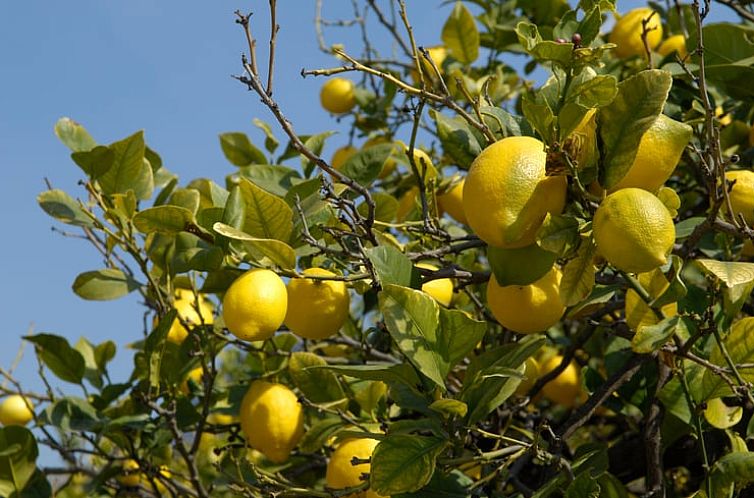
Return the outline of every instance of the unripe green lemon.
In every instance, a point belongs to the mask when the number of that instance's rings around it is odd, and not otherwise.
[[[329,80],[322,86],[320,94],[320,101],[323,108],[328,111],[334,114],[341,114],[349,112],[355,106],[354,85],[352,81],[344,78],[337,77]]]
[[[268,339],[282,324],[286,315],[287,305],[287,294],[285,285],[278,275],[268,269],[254,269],[248,271],[234,281],[226,292],[223,301],[223,318],[226,326],[230,332],[240,339],[248,341],[256,341]]]
[[[445,307],[449,307],[452,301],[453,293],[453,283],[451,279],[445,278],[432,280],[423,284],[421,290],[435,299],[439,303]],[[434,271],[439,270],[436,266],[426,263],[416,263],[417,267]]]
[[[641,188],[651,192],[656,192],[667,180],[672,174],[680,159],[682,154],[692,135],[692,130],[689,125],[673,120],[662,113],[642,137],[634,161],[626,174],[610,191],[616,191],[624,188],[633,187]]]
[[[304,422],[303,409],[296,396],[289,388],[284,385],[259,380],[252,382],[242,401],[239,416],[241,428],[250,446],[261,452],[271,461],[275,463],[281,463],[287,460],[292,450],[298,443],[304,432]]]
[[[663,36],[663,32],[660,17],[658,13],[652,14],[654,10],[646,8],[638,8],[630,11],[618,19],[609,37],[608,41],[617,45],[614,51],[617,56],[621,58],[625,58],[633,56],[641,56],[645,54],[644,45],[641,36],[643,30],[642,21],[652,16],[647,25],[648,32],[646,37],[650,50],[655,48],[660,42]]]
[[[284,323],[294,334],[307,339],[320,340],[336,334],[345,322],[349,315],[350,298],[345,282],[333,280],[322,280],[303,278],[292,278],[287,287],[288,300],[287,311]],[[337,275],[327,270],[319,268],[310,268],[303,271],[304,276],[319,276],[332,277]]]
[[[507,248],[523,247],[534,243],[536,233],[547,213],[559,214],[565,205],[567,180],[564,176],[546,176],[545,166],[546,156],[543,143],[531,137],[507,137],[489,146],[481,152],[473,162],[465,181],[463,192],[463,207],[469,225],[480,238],[492,246]]]
[[[542,391],[544,397],[556,404],[570,409],[584,399],[584,393],[581,387],[579,371],[575,364],[570,363],[557,377],[543,386]],[[543,364],[540,371],[543,376],[552,371],[560,365],[563,359],[561,355],[555,355]]]
[[[747,170],[733,170],[725,173],[726,181],[731,182],[736,181],[730,191],[729,196],[732,208],[735,216],[741,213],[749,226],[754,225],[754,172]]]
[[[487,288],[487,303],[492,313],[501,325],[515,332],[528,334],[545,331],[557,323],[565,311],[565,307],[561,300],[559,288],[562,275],[560,270],[554,267],[542,277],[530,285],[518,285],[500,286],[493,274],[490,278]]]
[[[33,419],[33,413],[30,407],[32,406],[30,402],[20,395],[14,394],[6,397],[0,404],[0,422],[3,426],[16,425],[25,425]]]
[[[379,441],[375,439],[365,438],[353,438],[342,441],[331,456],[328,462],[326,472],[326,483],[329,488],[340,489],[357,486],[363,483],[361,475],[370,473],[371,464],[367,463],[352,465],[352,458],[367,459],[371,458],[373,452]],[[378,494],[368,489],[368,491],[350,495],[349,498],[381,498]]]
[[[665,206],[657,197],[643,189],[633,188],[624,188],[607,196],[596,211],[593,221],[593,232],[598,251],[610,264],[623,271],[634,273],[648,272],[666,263],[668,255],[672,249],[675,239],[675,228],[670,214]]]

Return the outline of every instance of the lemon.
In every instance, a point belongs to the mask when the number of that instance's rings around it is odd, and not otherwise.
[[[449,307],[451,303],[453,295],[453,283],[451,279],[445,278],[441,278],[427,282],[422,285],[421,290],[432,297],[439,303],[445,307]],[[416,263],[417,267],[434,271],[438,270],[438,267],[427,263]]]
[[[642,21],[652,16],[647,26],[648,31],[646,39],[650,49],[654,49],[660,42],[663,36],[663,32],[659,14],[657,12],[652,15],[653,10],[649,8],[638,8],[630,11],[618,19],[609,37],[608,41],[617,45],[614,51],[617,56],[621,58],[625,58],[633,56],[641,56],[645,54],[644,45],[641,36],[643,30]]]
[[[189,371],[181,385],[181,391],[188,396],[189,392],[189,381],[193,381],[196,385],[201,386],[203,385],[202,380],[203,372],[203,368],[200,366]]]
[[[181,344],[189,334],[189,331],[184,324],[191,326],[197,326],[203,324],[212,324],[214,307],[210,301],[201,296],[196,300],[194,293],[191,290],[181,289],[176,290],[176,297],[174,301],[174,306],[177,312],[177,316],[171,325],[167,336],[167,340],[176,344]]]
[[[625,321],[632,330],[637,331],[640,327],[657,324],[660,320],[657,316],[637,293],[631,289],[627,289],[625,299]],[[659,297],[670,285],[662,272],[658,268],[654,271],[640,274],[638,277],[639,282],[653,299]],[[677,303],[673,302],[661,307],[661,311],[666,317],[675,316],[677,313]]]
[[[447,56],[447,49],[443,46],[436,46],[432,47],[428,47],[427,52],[442,75],[444,71],[442,66]],[[431,64],[424,57],[421,53],[418,54],[422,65],[422,70],[426,81],[431,81],[436,80],[437,76]],[[418,71],[415,69],[411,69],[411,77],[415,85],[420,84],[420,77]]]
[[[0,422],[3,426],[16,425],[25,425],[33,419],[34,415],[31,408],[32,406],[30,402],[22,396],[17,394],[13,394],[6,397],[0,404]]]
[[[302,407],[293,391],[284,385],[257,380],[252,382],[242,401],[239,416],[241,428],[250,446],[264,454],[271,462],[281,463],[287,460],[292,449],[296,446],[303,435],[304,429],[304,419]]]
[[[675,239],[675,228],[669,212],[658,198],[645,190],[634,188],[624,188],[607,196],[596,211],[593,221],[593,232],[598,251],[609,262],[618,269],[628,272],[641,273],[650,271],[666,263],[668,255],[672,249]]]
[[[379,441],[369,438],[352,438],[342,441],[331,456],[326,468],[326,483],[329,488],[336,489],[341,489],[360,485],[365,481],[361,479],[362,474],[370,473],[371,464],[367,463],[352,465],[352,458],[365,459],[371,458],[373,452]],[[367,491],[350,495],[350,498],[381,498],[378,494],[368,489]]]
[[[733,118],[732,113],[726,113],[722,106],[716,106],[715,111],[715,116],[718,120],[721,126],[725,127],[725,126],[729,125],[733,122]]]
[[[546,176],[545,171],[546,156],[542,142],[530,137],[507,137],[485,148],[473,162],[465,181],[463,192],[463,207],[469,225],[480,238],[492,246],[507,248],[523,247],[534,243],[536,232],[548,212],[556,214],[561,212],[565,204],[567,182],[564,176]]]
[[[661,114],[642,137],[634,161],[626,174],[610,191],[615,191],[623,188],[632,187],[642,188],[651,192],[656,192],[672,174],[680,159],[682,154],[692,135],[691,127]]]
[[[520,396],[525,396],[534,385],[540,376],[540,366],[536,359],[532,357],[526,359],[525,366],[524,377],[514,393]]]
[[[730,191],[729,196],[734,214],[737,218],[740,212],[749,226],[754,225],[754,172],[747,170],[726,171],[725,176],[727,181],[731,182],[735,181],[735,183]]]
[[[119,483],[125,486],[134,487],[138,486],[141,482],[142,476],[139,470],[139,463],[135,460],[130,458],[125,460],[121,466],[122,474],[118,475],[117,479]]]
[[[561,300],[559,290],[562,274],[560,270],[554,267],[541,278],[529,285],[519,285],[499,286],[493,274],[490,278],[487,288],[487,303],[492,313],[501,325],[515,332],[527,334],[545,331],[557,323],[566,309]]]
[[[234,281],[225,294],[223,301],[223,317],[225,325],[231,333],[240,339],[250,341],[265,340],[272,336],[282,323],[286,315],[287,303],[287,295],[285,285],[278,275],[268,269],[254,269],[248,271]]]
[[[337,77],[329,80],[322,86],[320,94],[320,101],[323,108],[328,111],[334,114],[343,114],[349,112],[356,104],[354,92],[354,85],[352,81],[344,78]]]
[[[337,170],[341,168],[345,163],[349,159],[359,150],[356,147],[349,145],[340,148],[335,151],[331,159],[330,163],[333,168]]]
[[[287,287],[288,300],[287,311],[284,323],[294,334],[307,339],[320,340],[336,334],[345,322],[349,315],[350,298],[345,282],[333,280],[320,280],[304,278],[292,278]],[[337,275],[327,270],[319,268],[310,268],[303,271],[304,276],[317,276],[332,277]]]
[[[438,205],[441,210],[448,213],[451,217],[460,223],[465,224],[467,223],[466,216],[463,209],[463,191],[465,180],[461,178],[461,180],[451,185],[451,187],[444,193],[438,196],[437,199]]]
[[[413,152],[413,161],[415,166],[423,179],[436,175],[436,170],[431,159],[427,153],[417,147],[414,147]],[[404,152],[408,158],[409,147],[404,145]]]
[[[228,425],[233,423],[237,421],[236,417],[232,415],[224,413],[218,412],[213,412],[207,417],[207,421],[212,424],[221,425]]]
[[[398,207],[396,213],[396,221],[401,222],[405,221],[409,215],[416,206],[419,193],[418,187],[412,187],[401,195],[398,201]]]
[[[581,387],[579,371],[575,364],[570,363],[557,377],[543,386],[542,393],[544,397],[556,404],[570,409],[584,399],[584,394]],[[563,357],[559,355],[555,355],[543,364],[541,369],[542,375],[545,375],[553,370],[561,364]]]
[[[663,56],[667,56],[675,52],[677,53],[679,57],[683,58],[687,55],[686,42],[685,37],[679,34],[671,36],[664,40],[661,45],[657,48],[657,52]]]

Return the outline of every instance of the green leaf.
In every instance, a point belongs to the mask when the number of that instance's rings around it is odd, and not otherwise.
[[[553,267],[558,255],[542,248],[535,244],[523,248],[505,249],[491,246],[487,246],[487,257],[496,281],[500,286],[517,285],[528,285],[536,281],[546,274]]]
[[[326,139],[336,132],[331,131],[327,131],[315,135],[304,137],[300,137],[306,148],[312,152],[317,156],[320,156],[325,144]],[[316,166],[305,156],[301,154],[301,163],[305,178],[310,177]]]
[[[89,227],[93,226],[92,221],[84,212],[77,201],[71,197],[63,190],[54,189],[40,193],[37,197],[37,201],[42,209],[49,215],[64,223],[84,227]]]
[[[336,434],[339,430],[343,429],[343,422],[340,417],[332,416],[313,422],[311,426],[304,434],[297,447],[304,453],[314,453],[320,450],[332,436]]]
[[[696,227],[701,224],[704,223],[706,218],[702,217],[693,217],[685,219],[679,222],[675,225],[676,233],[676,239],[681,240],[691,235]]]
[[[549,40],[545,40],[538,43],[528,51],[534,59],[541,63],[554,63],[566,68],[570,66],[573,54],[574,47],[573,43],[560,43]]]
[[[659,350],[672,335],[677,332],[678,328],[686,327],[686,325],[681,317],[677,316],[672,316],[665,319],[654,325],[641,326],[631,340],[631,346],[634,351],[641,354],[646,354]]]
[[[572,306],[577,304],[589,296],[595,284],[595,275],[596,271],[593,262],[596,249],[591,239],[583,237],[576,256],[563,267],[563,275],[560,286],[560,296],[565,306]]]
[[[436,122],[437,132],[444,152],[450,156],[461,168],[468,169],[474,159],[478,156],[482,149],[481,145],[465,120],[456,117],[450,118],[434,110],[430,110],[430,114]]]
[[[465,5],[458,1],[454,7],[442,30],[441,36],[443,43],[448,49],[453,58],[465,64],[471,64],[479,57],[480,35],[474,17]]]
[[[441,354],[439,323],[439,308],[435,300],[423,292],[395,285],[390,284],[383,287],[379,295],[379,307],[384,318],[387,329],[399,348],[416,368],[442,388],[445,388],[444,380],[448,373],[450,367],[448,358]]]
[[[109,148],[114,154],[113,165],[97,180],[105,194],[127,193],[131,189],[138,199],[147,199],[151,197],[154,186],[153,173],[149,162],[145,160],[145,145],[143,131],[139,131],[123,140],[110,144]]]
[[[546,103],[539,103],[532,97],[528,94],[524,94],[522,101],[522,108],[524,116],[526,119],[542,138],[547,143],[552,143],[554,135],[554,127],[555,117],[551,108]]]
[[[713,465],[708,478],[711,483],[713,498],[729,496],[734,488],[741,488],[748,485],[754,481],[754,452],[732,452],[725,455],[717,461]]]
[[[704,411],[704,417],[710,425],[718,429],[728,429],[738,424],[742,418],[743,414],[743,407],[739,406],[727,406],[721,398],[714,398],[706,401],[706,407]]]
[[[297,387],[300,389],[309,400],[315,403],[326,403],[343,400],[345,396],[339,381],[332,372],[324,369],[316,369],[311,367],[327,365],[326,361],[315,354],[307,352],[293,352],[289,358],[288,371]]]
[[[165,349],[167,336],[170,329],[177,316],[177,310],[172,309],[160,319],[157,325],[147,337],[144,344],[144,352],[147,359],[147,379],[151,388],[155,389],[159,388],[162,368],[162,360],[165,353]]]
[[[342,375],[353,377],[364,380],[381,381],[388,383],[396,383],[408,386],[418,386],[421,382],[412,366],[404,364],[387,364],[371,363],[367,365],[329,365],[321,367]]]
[[[287,193],[293,185],[293,180],[300,179],[300,174],[295,170],[281,165],[255,164],[250,166],[240,167],[237,174],[248,179],[258,186],[275,195],[281,197],[285,197]]]
[[[91,178],[96,180],[109,170],[115,162],[115,153],[109,147],[101,146],[97,146],[92,149],[83,151],[73,152],[71,156],[74,162]]]
[[[570,484],[566,490],[564,498],[600,498],[601,487],[594,479],[588,471],[583,473],[582,473],[572,482]]]
[[[92,150],[97,145],[96,141],[92,138],[82,125],[67,117],[63,117],[57,121],[54,130],[56,135],[62,143],[75,152]]]
[[[445,476],[440,470],[436,470],[428,484],[419,490],[411,493],[395,495],[391,498],[469,498],[470,494],[468,488],[473,482],[469,477],[459,470],[455,470]]]
[[[579,244],[579,220],[572,216],[547,213],[543,222],[536,235],[537,244],[543,249],[552,253],[559,257],[563,257],[569,254]]]
[[[434,472],[437,458],[446,446],[446,441],[442,438],[411,435],[397,434],[387,436],[377,445],[372,456],[370,482],[370,489],[379,495],[387,496],[419,490],[429,482]]]
[[[523,48],[528,54],[538,43],[542,42],[542,38],[539,32],[536,24],[526,21],[521,21],[516,25],[515,32],[519,42]]]
[[[94,356],[97,367],[99,370],[104,372],[107,364],[113,359],[116,353],[116,346],[114,342],[110,340],[108,340],[97,345],[94,350]]]
[[[586,12],[585,16],[579,24],[577,31],[582,36],[581,45],[587,47],[598,37],[602,22],[602,13],[599,7],[594,7]]]
[[[357,152],[346,161],[340,169],[340,172],[362,185],[367,185],[377,178],[382,170],[385,162],[387,162],[399,146],[395,144],[377,144]]]
[[[486,351],[474,357],[468,367],[465,376],[461,398],[469,407],[469,413],[466,420],[470,426],[482,420],[513,394],[520,383],[526,359],[533,356],[546,342],[545,338],[540,335],[530,335],[516,343],[508,344]],[[511,375],[511,371],[518,372],[516,376]]]
[[[662,111],[672,83],[672,78],[669,72],[661,70],[645,70],[622,81],[618,86],[618,94],[609,106],[600,108],[598,115],[599,131],[602,141],[603,163],[604,168],[600,172],[600,184],[607,189],[614,187],[626,174],[634,161],[641,138],[651,126]]]
[[[439,399],[430,404],[430,409],[449,416],[456,416],[460,418],[465,417],[468,411],[468,407],[465,402],[453,399]]]
[[[592,108],[600,106],[605,106],[611,103],[617,95],[618,91],[617,79],[611,75],[595,75],[591,76],[592,71],[584,70],[580,75],[576,77],[570,87],[566,98],[568,102],[573,102],[588,108]]]
[[[448,358],[451,368],[465,358],[476,346],[483,338],[487,330],[487,326],[486,322],[475,320],[463,311],[457,310],[451,310],[440,307],[440,352]]]
[[[754,91],[750,83],[754,73],[752,62],[754,58],[754,30],[749,26],[727,23],[706,24],[703,29],[705,68],[706,79],[714,84],[718,88],[735,99],[750,101],[754,99]],[[693,29],[687,42],[687,47],[695,47],[697,43],[696,33]]]
[[[24,339],[35,344],[36,349],[39,357],[48,368],[60,379],[71,383],[80,384],[84,376],[86,365],[83,357],[79,352],[72,348],[65,338],[51,334],[38,334],[33,336],[25,336]]]
[[[388,223],[395,219],[399,205],[399,201],[394,196],[384,192],[376,192],[372,194],[372,198],[375,204],[375,214],[374,216],[377,221]],[[366,217],[368,213],[368,206],[366,202],[362,202],[357,209],[362,216]]]
[[[87,400],[72,396],[68,396],[57,400],[54,404],[47,407],[45,413],[49,420],[50,424],[65,432],[76,431],[96,431],[101,427],[102,423],[95,409]]]
[[[236,229],[223,223],[218,222],[213,225],[213,230],[217,233],[230,239],[241,241],[255,259],[260,259],[265,256],[276,265],[284,269],[291,269],[295,268],[296,256],[295,251],[287,243],[274,239],[267,239],[254,237],[246,233]]]
[[[381,285],[384,287],[391,284],[407,287],[411,285],[412,279],[413,265],[408,257],[396,248],[391,246],[382,245],[365,250],[366,254],[373,266]]]
[[[286,242],[290,239],[293,226],[293,211],[284,200],[264,190],[248,180],[242,178],[238,183],[245,206],[245,218],[243,226],[243,232],[260,239],[274,239]]]
[[[201,194],[198,190],[191,188],[176,188],[171,195],[168,204],[172,206],[185,208],[193,215],[197,214],[201,206]],[[209,206],[204,206],[208,209],[209,209]]]
[[[219,135],[220,142],[223,153],[231,164],[241,167],[253,164],[267,164],[267,159],[263,153],[251,143],[247,135],[240,132],[228,132]]]
[[[520,120],[520,116],[514,116],[502,108],[487,106],[480,106],[480,112],[485,123],[491,130],[496,137],[500,139],[510,136],[518,136],[522,135]],[[443,144],[443,150],[447,152],[446,148]]]
[[[85,338],[81,337],[74,346],[74,349],[81,354],[85,362],[85,370],[84,377],[94,386],[101,390],[103,386],[102,379],[102,374],[95,360],[93,345]]]
[[[278,146],[279,146],[279,142],[274,135],[272,131],[271,126],[267,123],[258,118],[253,118],[252,123],[259,128],[264,132],[265,136],[265,146],[266,150],[270,153],[274,153]]]
[[[744,284],[748,284],[754,281],[754,263],[734,262],[730,262],[707,259],[699,259],[695,261],[705,272],[714,276],[725,284],[729,288]]]
[[[79,274],[75,280],[72,286],[73,291],[81,298],[89,300],[111,300],[119,298],[126,295],[139,287],[139,283],[118,269],[110,268],[86,272]]]
[[[36,460],[38,456],[38,450],[36,441],[32,432],[24,427],[16,425],[12,425],[0,428],[0,496],[17,496],[16,492],[23,490],[30,481],[36,470]]]
[[[749,363],[754,363],[754,317],[746,317],[733,324],[729,334],[723,338],[722,343],[734,365]],[[704,373],[702,381],[703,401],[713,398],[732,395],[731,389],[725,381],[708,369]],[[727,368],[728,364],[719,345],[715,342],[708,361],[718,366]],[[754,369],[737,369],[742,379],[748,382],[754,381]]]
[[[186,230],[189,225],[195,225],[196,221],[192,212],[185,208],[172,205],[164,205],[145,209],[137,213],[133,219],[134,226],[140,231],[144,233],[158,232],[167,233],[176,233]]]

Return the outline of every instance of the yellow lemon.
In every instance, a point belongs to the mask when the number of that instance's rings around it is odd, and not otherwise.
[[[413,187],[407,191],[399,198],[397,211],[396,212],[396,221],[401,222],[406,221],[406,219],[416,205],[417,204],[416,200],[419,193],[418,187]]]
[[[413,152],[413,162],[421,176],[423,179],[436,175],[436,170],[431,159],[427,153],[417,147],[414,147]],[[408,158],[409,146],[404,146],[404,152]]]
[[[447,212],[453,219],[465,225],[467,222],[465,213],[463,209],[463,191],[465,180],[463,179],[455,183],[444,193],[437,197],[437,201],[439,206],[442,211]]]
[[[556,404],[570,409],[584,399],[584,394],[581,387],[579,370],[574,363],[570,363],[557,377],[543,386],[542,392],[544,397]],[[561,355],[555,355],[543,364],[541,370],[543,376],[559,366],[563,359]]]
[[[370,473],[371,464],[367,463],[352,465],[352,458],[369,459],[380,441],[368,438],[350,438],[340,443],[329,459],[326,471],[326,483],[329,488],[336,489],[341,489],[360,485],[365,481],[361,479],[362,474]],[[368,491],[351,495],[350,498],[380,498],[380,496],[369,489]]]
[[[666,263],[668,255],[672,249],[675,239],[675,228],[669,212],[662,202],[655,196],[645,190],[634,188],[624,188],[607,196],[596,211],[593,221],[593,232],[598,251],[609,262],[618,269],[628,272],[641,273],[650,271]]]
[[[166,338],[171,342],[177,344],[181,344],[189,334],[189,331],[184,324],[191,326],[197,326],[203,324],[212,324],[214,307],[210,301],[200,295],[197,302],[194,294],[191,290],[183,289],[176,290],[176,297],[174,301],[174,306],[178,315],[171,325]]]
[[[200,366],[189,371],[181,385],[181,390],[186,396],[189,392],[189,381],[193,381],[196,385],[201,386],[203,385],[202,380],[203,372],[203,368]]]
[[[423,284],[421,290],[435,299],[439,303],[445,307],[449,307],[451,303],[453,295],[453,283],[451,279],[445,278],[432,280]],[[422,268],[434,271],[438,270],[438,267],[427,263],[417,263],[416,266]]]
[[[534,243],[536,232],[547,213],[560,213],[565,205],[567,180],[564,176],[546,176],[545,168],[546,156],[542,142],[530,137],[507,137],[485,148],[473,162],[466,178],[463,191],[463,207],[469,225],[480,238],[492,246],[507,248],[523,247]]]
[[[716,106],[715,111],[715,116],[718,120],[721,126],[726,126],[732,123],[733,119],[732,113],[725,113],[723,106]]]
[[[730,191],[729,196],[734,215],[738,216],[740,212],[749,226],[754,225],[754,172],[747,170],[734,170],[725,173],[726,181],[731,182],[736,181]]]
[[[441,75],[444,72],[442,66],[447,56],[447,49],[443,46],[435,46],[433,47],[428,47],[427,51],[430,57],[437,67]],[[426,80],[431,81],[436,80],[437,76],[431,64],[424,57],[421,53],[418,54],[422,65],[422,71]],[[411,69],[411,77],[415,85],[420,84],[420,77],[418,71],[415,69]]]
[[[32,420],[34,415],[31,408],[32,404],[22,396],[17,394],[13,394],[6,397],[0,404],[0,422],[3,426],[16,425],[25,425]]]
[[[663,56],[667,56],[677,51],[678,57],[684,58],[687,54],[685,37],[679,34],[671,36],[664,40],[661,45],[657,48],[657,52]]]
[[[242,430],[250,446],[260,451],[271,461],[275,463],[281,463],[287,460],[292,449],[296,446],[303,435],[304,429],[304,422],[303,409],[296,396],[289,388],[284,385],[258,380],[251,384],[241,403],[239,417]]]
[[[213,412],[207,417],[207,421],[212,424],[221,425],[228,425],[233,423],[237,421],[236,417],[232,415],[224,413],[218,412]]]
[[[644,45],[641,36],[643,29],[642,20],[649,18],[651,14],[651,18],[647,26],[647,42],[650,49],[654,49],[660,42],[663,36],[663,32],[659,14],[648,8],[638,8],[630,11],[618,19],[609,37],[608,41],[617,45],[614,51],[617,56],[621,58],[625,58],[633,56],[641,56],[645,54]]]
[[[500,286],[493,274],[490,278],[487,288],[487,303],[492,313],[501,325],[515,332],[528,334],[545,331],[557,323],[566,309],[561,300],[559,291],[562,274],[560,270],[554,267],[542,277],[529,285],[518,285]]]
[[[341,168],[345,163],[349,159],[359,150],[356,147],[349,145],[340,148],[335,151],[333,155],[330,163],[333,168],[337,170]]]
[[[139,471],[139,465],[137,461],[129,458],[130,459],[125,460],[121,466],[122,473],[116,477],[119,483],[125,486],[133,487],[138,486],[141,482],[142,475]]]
[[[229,331],[240,339],[250,341],[268,340],[282,324],[286,315],[287,303],[287,294],[285,285],[278,275],[268,269],[254,269],[248,271],[234,281],[225,294],[223,301],[223,316],[225,324]]]
[[[534,385],[540,376],[540,366],[536,359],[532,357],[526,359],[525,366],[524,377],[515,392],[520,396],[525,396]]]
[[[320,101],[323,108],[328,111],[334,114],[341,114],[349,112],[356,104],[354,93],[354,85],[352,81],[344,78],[337,77],[329,80],[322,86],[320,94]]]
[[[692,127],[669,118],[665,115],[660,115],[642,137],[634,161],[626,174],[610,191],[616,191],[623,188],[633,187],[640,188],[652,192],[656,192],[672,174],[680,159],[682,154],[692,135]]]
[[[632,330],[637,331],[640,327],[657,324],[659,319],[656,315],[634,290],[627,289],[625,299],[625,318],[626,322]],[[640,274],[638,277],[639,282],[653,299],[659,297],[670,285],[662,272],[658,268],[654,271]],[[662,313],[667,317],[675,316],[677,313],[677,303],[673,302],[661,307]]]
[[[345,282],[333,280],[321,280],[306,278],[292,278],[287,287],[288,300],[287,311],[284,323],[294,334],[307,339],[320,340],[336,334],[345,322],[349,315],[350,298]],[[304,276],[333,277],[337,275],[322,268],[310,268],[303,271]]]

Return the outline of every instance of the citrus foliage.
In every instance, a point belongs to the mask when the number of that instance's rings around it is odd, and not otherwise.
[[[353,54],[333,44],[334,68],[304,71],[325,78],[320,103],[353,128],[347,139],[327,131],[299,136],[271,95],[271,79],[261,77],[252,42],[239,79],[267,105],[280,129],[254,118],[265,137],[261,149],[243,132],[223,133],[219,143],[231,166],[223,184],[204,178],[180,181],[139,133],[104,146],[72,119],[60,119],[54,130],[82,171],[86,193],[77,199],[58,189],[39,194],[39,205],[58,221],[79,228],[102,254],[106,267],[80,273],[72,290],[86,300],[108,300],[138,292],[151,314],[142,339],[133,341],[134,369],[130,378],[111,379],[106,366],[116,353],[114,343],[70,342],[51,333],[26,337],[49,374],[82,390],[9,397],[0,407],[0,489],[3,496],[51,496],[51,478],[36,467],[38,440],[63,455],[69,479],[55,481],[59,496],[392,496],[396,497],[537,496],[726,496],[740,492],[754,480],[754,459],[746,444],[754,429],[751,411],[754,352],[752,229],[754,214],[751,132],[753,29],[743,24],[704,24],[698,3],[665,11],[656,6],[624,13],[609,34],[602,23],[617,10],[612,1],[581,1],[573,11],[564,1],[457,2],[431,49],[409,34],[414,14],[401,3],[394,21],[372,1],[358,8],[378,17],[395,41],[395,59]],[[542,67],[549,78],[535,86],[507,64],[511,52],[528,56],[524,74]],[[338,150],[330,163],[322,155],[325,145]],[[248,31],[250,17],[239,15],[239,24]]]

